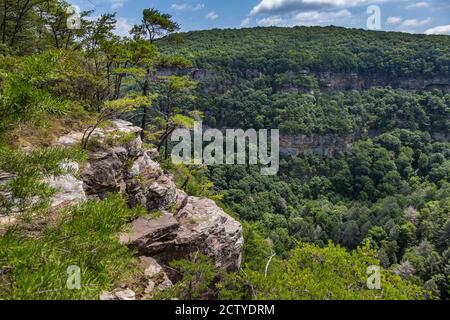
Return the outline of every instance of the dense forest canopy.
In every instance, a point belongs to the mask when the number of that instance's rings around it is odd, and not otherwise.
[[[450,217],[449,197],[450,177],[450,145],[448,139],[450,120],[450,94],[444,90],[419,88],[415,90],[385,86],[382,81],[376,87],[359,90],[324,89],[320,82],[320,72],[329,72],[345,76],[382,79],[387,83],[394,78],[430,79],[449,76],[449,37],[351,30],[334,27],[311,27],[277,28],[273,27],[235,30],[212,30],[179,34],[184,41],[169,50],[164,41],[161,50],[190,57],[198,69],[203,71],[198,88],[196,105],[205,115],[205,122],[213,127],[256,128],[279,128],[284,136],[295,138],[297,134],[323,136],[356,136],[357,140],[350,148],[326,157],[314,153],[283,157],[279,175],[275,177],[261,177],[256,168],[241,166],[210,167],[208,173],[217,191],[224,194],[223,204],[242,219],[251,223],[272,242],[276,255],[287,258],[298,241],[325,246],[330,241],[352,250],[369,241],[374,247],[383,266],[418,284],[423,285],[437,296],[448,298],[450,285],[449,271]]]
[[[200,79],[198,95],[196,105],[205,115],[207,125],[217,127],[262,128],[277,128],[286,133],[318,134],[366,132],[371,131],[384,132],[397,128],[435,132],[447,132],[449,128],[449,95],[439,90],[418,92],[387,88],[391,80],[403,77],[410,79],[433,79],[449,87],[450,75],[450,36],[429,36],[387,32],[379,32],[333,27],[305,27],[283,28],[272,27],[234,30],[213,30],[183,33],[172,36],[181,39],[176,46],[168,46],[174,41],[164,40],[158,44],[162,52],[180,55],[192,59],[195,67],[194,76]],[[373,79],[372,90],[323,90],[323,73],[332,73],[331,77],[343,77]]]
[[[62,162],[76,162],[83,166],[90,148],[97,147],[91,133],[118,117],[130,119],[142,128],[142,137],[147,147],[157,147],[164,169],[171,172],[178,186],[193,196],[213,198],[244,224],[245,242],[242,269],[235,273],[217,270],[209,259],[201,255],[193,259],[174,262],[170,267],[177,270],[182,278],[174,287],[161,293],[161,298],[286,299],[447,299],[450,293],[450,146],[448,141],[435,141],[433,133],[448,133],[450,117],[450,96],[447,92],[382,88],[344,92],[322,91],[316,72],[329,72],[367,76],[427,78],[450,75],[450,37],[377,32],[329,27],[264,28],[202,31],[177,34],[179,26],[171,16],[154,9],[146,9],[128,37],[119,37],[113,33],[118,20],[113,13],[94,18],[93,12],[82,12],[79,28],[68,28],[69,2],[53,0],[0,0],[0,194],[0,215],[8,217],[19,214],[19,225],[0,231],[0,299],[91,299],[128,281],[137,271],[134,252],[118,242],[118,235],[134,217],[149,213],[129,206],[126,199],[116,194],[62,210],[56,220],[48,205],[49,199],[56,191],[45,182],[47,178],[67,174]],[[201,119],[214,127],[281,128],[284,134],[329,134],[362,133],[350,150],[326,157],[313,154],[283,157],[279,176],[262,177],[257,168],[245,166],[199,167],[177,166],[169,161],[170,135],[176,128],[192,128],[194,120]],[[77,263],[83,268],[90,286],[78,291],[52,290],[65,284],[67,266]],[[63,132],[84,131],[81,145],[69,149],[53,146]],[[382,290],[368,290],[366,269],[371,265],[380,265],[383,271]],[[193,68],[205,71],[207,76],[192,79],[182,73]],[[109,137],[111,144],[126,141],[126,137]],[[158,70],[176,70],[176,75],[160,75]],[[292,92],[286,86],[302,89]]]
[[[195,31],[180,34],[183,40],[178,46],[178,52],[194,60],[199,68],[225,71],[229,76],[242,75],[249,70],[257,70],[269,75],[281,74],[290,71],[297,73],[302,71],[321,72],[354,73],[365,75],[381,75],[388,78],[399,77],[450,75],[450,40],[448,36],[430,36],[388,32],[380,32],[334,27],[297,27],[291,28],[269,27],[260,28]],[[162,51],[169,50],[164,45]]]

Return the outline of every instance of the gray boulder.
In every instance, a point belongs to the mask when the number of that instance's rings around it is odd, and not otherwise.
[[[185,206],[177,213],[175,217],[180,225],[175,242],[178,247],[182,247],[187,252],[194,252],[198,251],[212,258],[217,268],[223,268],[232,271],[236,271],[240,268],[242,255],[243,243],[243,233],[241,224],[227,214],[211,199],[203,198],[189,197]]]
[[[120,289],[116,289],[112,292],[103,292],[100,296],[100,300],[105,300],[103,301],[112,300],[137,300],[136,295],[134,291],[128,288]]]
[[[124,192],[126,188],[124,180],[124,169],[127,158],[127,152],[125,148],[115,148],[104,152],[100,152],[89,154],[89,161],[86,167],[81,174],[84,184],[84,188],[87,194],[92,198],[104,199],[109,192]]]
[[[159,263],[167,265],[171,260],[188,259],[194,254],[199,253],[205,254],[213,260],[216,267],[234,271],[240,269],[243,244],[242,226],[238,222],[228,215],[210,199],[205,198],[187,197],[183,198],[183,193],[179,191],[178,194],[180,198],[179,203],[185,205],[171,218],[167,215],[159,219],[151,220],[140,218],[132,223],[130,232],[121,236],[121,241],[138,250],[141,255],[154,257]],[[166,270],[171,275],[170,270]]]
[[[161,291],[165,290],[173,286],[172,282],[164,271],[163,267],[160,266],[156,261],[156,260],[150,257],[141,256],[139,258],[140,266],[144,273],[144,282],[143,280],[144,288],[144,294],[142,298],[146,299],[151,296],[154,292]]]
[[[70,174],[66,174],[61,176],[47,178],[46,181],[50,187],[56,190],[56,194],[51,198],[51,207],[58,207],[64,205],[71,205],[82,202],[87,200],[86,194],[83,188],[83,182],[77,179],[74,175]]]
[[[122,244],[126,244],[131,247],[136,248],[141,252],[145,252],[148,246],[152,245],[154,242],[171,240],[175,238],[179,225],[176,219],[172,215],[166,214],[160,218],[154,219],[141,217],[133,221],[130,226],[131,230],[130,232],[121,234],[119,239]]]

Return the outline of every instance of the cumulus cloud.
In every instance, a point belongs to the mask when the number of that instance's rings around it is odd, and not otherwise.
[[[216,20],[219,16],[216,12],[212,11],[210,12],[206,15],[206,19],[212,20]]]
[[[256,20],[256,22],[258,26],[266,26],[264,27],[273,26],[288,26],[289,24],[288,20],[286,19],[284,19],[280,16],[270,16],[268,17]]]
[[[449,34],[450,36],[450,25],[442,25],[444,26],[439,26],[431,28],[425,31],[425,34],[431,35],[432,34]]]
[[[354,6],[371,4],[383,2],[386,0],[260,0],[262,1],[258,4],[251,10],[250,15],[265,14],[275,15],[303,10],[309,11],[334,8],[339,7],[350,7]]]
[[[321,12],[317,11],[305,12],[299,13],[294,17],[293,22],[294,25],[310,25],[325,24],[329,24],[335,22],[340,19],[349,18],[353,15],[346,9],[335,12]]]
[[[108,0],[111,4],[111,8],[113,9],[117,9],[123,7],[125,3],[128,0]]]
[[[414,9],[425,8],[429,8],[430,6],[430,4],[428,2],[422,1],[420,2],[419,2],[406,6],[407,9]]]
[[[407,28],[410,27],[415,27],[422,26],[428,24],[431,20],[431,18],[426,18],[428,19],[421,19],[423,20],[417,19],[408,19],[404,20],[401,24],[401,27]]]
[[[252,18],[248,17],[243,20],[241,22],[240,26],[243,27],[248,27],[251,23],[251,19]]]
[[[395,16],[389,16],[386,21],[388,23],[386,24],[392,25],[396,25],[400,24],[403,20],[401,17]]]
[[[174,10],[181,11],[197,11],[205,8],[205,5],[200,3],[195,5],[187,4],[189,3],[183,3],[181,4],[173,3],[170,8]]]
[[[126,18],[122,17],[117,17],[117,21],[114,32],[117,35],[121,36],[125,36],[129,35],[129,31],[132,29],[132,25]]]
[[[262,26],[296,26],[300,25],[307,26],[329,24],[335,23],[341,19],[346,19],[352,17],[351,12],[345,9],[338,11],[322,11],[314,11],[302,12],[289,17],[282,16],[278,15],[271,16],[256,20],[257,25]]]

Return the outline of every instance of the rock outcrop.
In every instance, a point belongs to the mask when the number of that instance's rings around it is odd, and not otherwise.
[[[228,215],[210,199],[191,197],[181,190],[177,189],[172,177],[164,172],[155,160],[157,153],[153,150],[144,150],[139,135],[140,129],[127,122],[121,121],[113,121],[115,128],[106,131],[98,130],[96,136],[102,147],[95,151],[90,151],[88,162],[81,171],[81,180],[66,186],[64,181],[72,181],[68,176],[55,182],[63,187],[57,203],[69,198],[62,196],[76,189],[76,202],[83,197],[78,193],[80,184],[87,198],[96,199],[103,199],[111,192],[119,192],[127,195],[131,207],[141,205],[149,211],[159,211],[160,215],[156,219],[152,215],[141,217],[130,223],[129,232],[120,235],[120,242],[138,251],[140,263],[145,276],[143,283],[145,297],[151,295],[154,290],[162,290],[172,285],[172,281],[176,281],[178,276],[167,266],[172,260],[187,259],[200,252],[211,258],[217,267],[235,271],[240,268],[243,245],[242,225]],[[100,142],[109,134],[114,134],[114,130],[127,133],[135,133],[135,138],[121,146],[107,146]],[[126,300],[138,298],[130,288],[119,288],[110,293],[104,293],[101,298],[107,300]],[[61,145],[68,146],[80,142],[82,136],[78,133],[72,133],[59,139]]]
[[[178,221],[170,214],[165,214],[160,218],[148,218],[140,217],[131,223],[131,231],[128,233],[120,235],[120,242],[136,248],[143,254],[152,253],[150,248],[159,243],[162,243],[173,240],[176,236],[176,232],[179,227]]]
[[[87,200],[85,192],[83,188],[83,182],[76,177],[76,175],[79,171],[79,165],[76,163],[69,162],[71,163],[63,163],[60,165],[62,169],[67,171],[67,173],[59,176],[51,176],[42,180],[49,185],[48,186],[57,191],[49,200],[50,204],[50,208],[65,207],[63,206],[73,205]],[[9,210],[8,215],[2,215],[2,211],[0,211],[0,226],[6,227],[17,222],[17,218],[23,210],[20,205],[14,205],[18,202],[12,201],[13,205]],[[0,186],[6,184],[16,176],[0,171]],[[10,200],[14,200],[10,192],[4,192],[0,191],[0,195]],[[38,198],[33,198],[31,204],[37,203]]]
[[[360,75],[356,73],[315,72],[311,72],[304,70],[297,73],[289,71],[285,74],[293,78],[300,76],[310,76],[316,79],[321,90],[330,91],[361,90],[365,90],[377,87],[385,87],[400,88],[408,90],[424,90],[439,89],[450,93],[450,77],[446,76],[422,77],[387,77],[380,75]],[[179,69],[173,68],[162,68],[157,71],[157,76],[170,76],[174,75],[181,76],[188,76],[195,80],[200,81],[202,89],[208,92],[216,90],[215,85],[218,81],[223,81],[228,77],[223,77],[218,71],[194,68]],[[312,89],[299,85],[293,84],[284,84],[278,89],[282,92],[308,92]],[[247,70],[240,70],[241,76],[248,80],[257,80],[264,76],[263,71],[249,69]],[[218,87],[223,87],[223,84]]]
[[[313,134],[309,135],[297,134],[280,134],[280,153],[284,155],[296,156],[300,154],[313,154],[326,157],[333,156],[340,152],[348,152],[354,143],[361,139],[368,138],[373,138],[383,133],[382,132],[374,131],[367,131],[363,133],[341,134],[333,134],[323,135]],[[432,141],[443,142],[450,142],[450,134],[446,132],[435,132],[431,134]]]
[[[126,300],[124,301],[133,300],[137,300],[136,298],[136,294],[132,289],[128,288],[118,288],[111,292],[103,292],[100,296],[100,300],[106,300],[104,301],[113,300]]]
[[[73,204],[81,202],[88,200],[87,199],[85,192],[83,188],[83,182],[75,177],[75,174],[79,172],[79,165],[76,163],[67,163],[60,165],[65,169],[67,169],[72,172],[61,176],[48,178],[46,181],[51,188],[52,188],[58,191],[51,199],[51,207],[58,207],[67,204],[73,205]]]
[[[159,210],[166,209],[176,200],[176,187],[170,176],[163,173],[158,163],[151,159],[147,151],[142,149],[142,142],[139,136],[140,128],[134,127],[129,123],[127,127],[123,121],[118,122],[112,122],[115,124],[119,123],[117,130],[127,133],[136,133],[136,138],[122,146],[117,146],[90,153],[88,163],[82,174],[82,178],[87,195],[92,198],[104,199],[109,192],[120,192],[128,195],[131,206],[142,205],[150,211],[155,209]]]
[[[450,92],[450,78],[445,76],[428,78],[419,77],[409,78],[403,77],[389,78],[377,76],[364,76],[353,73],[346,74],[327,72],[323,72],[315,74],[319,82],[321,89],[328,90],[336,90],[340,91],[345,90],[363,90],[375,87],[385,87],[400,88],[408,90],[418,90],[439,89]]]
[[[63,176],[45,178],[46,183],[58,191],[51,199],[51,206],[60,208],[78,203],[90,199],[104,199],[111,192],[123,193],[127,197],[130,207],[141,205],[149,211],[149,215],[130,222],[129,232],[119,235],[120,242],[139,252],[139,261],[144,278],[139,279],[139,292],[126,286],[102,294],[100,298],[104,300],[131,300],[148,298],[156,291],[166,289],[179,279],[179,275],[173,272],[168,266],[171,261],[181,259],[189,259],[200,253],[209,256],[217,267],[235,271],[240,268],[243,245],[243,236],[241,224],[228,215],[212,200],[188,196],[184,191],[177,189],[172,177],[164,171],[155,160],[158,155],[156,150],[144,150],[140,135],[141,129],[128,122],[118,120],[112,122],[112,129],[97,129],[93,135],[96,140],[95,149],[88,152],[88,161],[81,167],[76,163],[68,163],[60,164],[69,172]],[[58,145],[66,147],[81,143],[83,133],[73,132],[59,138]],[[117,146],[110,138],[123,133],[132,135]],[[0,183],[6,183],[13,176],[0,171]],[[9,216],[7,223],[14,223]]]
[[[240,268],[243,242],[241,225],[227,214],[211,200],[206,198],[187,197],[187,203],[174,216],[167,214],[157,219],[150,219],[140,218],[133,222],[131,232],[121,235],[121,241],[133,248],[137,249],[140,254],[153,257],[162,264],[166,265],[171,261],[185,258],[193,254],[202,253],[212,258],[217,268],[223,268],[234,272]]]
[[[143,271],[144,275],[144,279],[143,284],[144,285],[143,298],[149,297],[153,292],[158,291],[162,291],[171,287],[173,284],[162,267],[157,263],[155,259],[145,256],[141,256],[139,259],[140,266]]]
[[[174,285],[168,277],[163,268],[151,257],[142,256],[137,259],[139,259],[139,266],[142,270],[143,274],[140,285],[140,290],[141,292],[138,296],[135,291],[128,287],[117,288],[111,292],[103,292],[100,296],[100,300],[144,300],[150,298],[155,292],[162,291],[169,288]]]

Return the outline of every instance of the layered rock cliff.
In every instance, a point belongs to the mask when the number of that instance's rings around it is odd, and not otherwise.
[[[309,135],[297,134],[280,134],[280,153],[284,155],[296,156],[300,154],[313,154],[327,157],[336,155],[339,152],[345,152],[349,151],[352,145],[359,140],[368,137],[372,138],[381,134],[381,132],[374,131],[370,131],[362,135],[358,133],[348,134],[335,134],[323,135],[313,134]],[[433,132],[430,137],[433,141],[442,142],[450,142],[450,134],[446,132]]]
[[[282,134],[280,137],[280,153],[287,155],[296,156],[300,154],[314,154],[322,156],[332,156],[339,152],[344,152],[348,151],[353,143],[357,140],[357,134],[335,135],[310,135],[294,134],[290,135]]]
[[[386,87],[399,88],[407,90],[424,90],[439,89],[450,93],[450,77],[446,76],[439,76],[427,78],[423,77],[403,77],[389,78],[378,75],[359,75],[355,73],[312,72],[304,71],[297,74],[293,72],[286,73],[290,78],[310,76],[316,79],[320,90],[329,91],[362,90],[378,87]],[[209,70],[194,68],[183,69],[169,68],[164,68],[157,71],[157,76],[170,76],[174,75],[181,76],[188,76],[204,84],[203,89],[210,92],[216,84],[215,81],[224,81],[223,77],[217,72]],[[311,88],[304,87],[292,84],[285,84],[278,89],[284,92],[310,92]],[[263,72],[256,70],[241,70],[241,76],[248,80],[258,79],[264,76]]]

